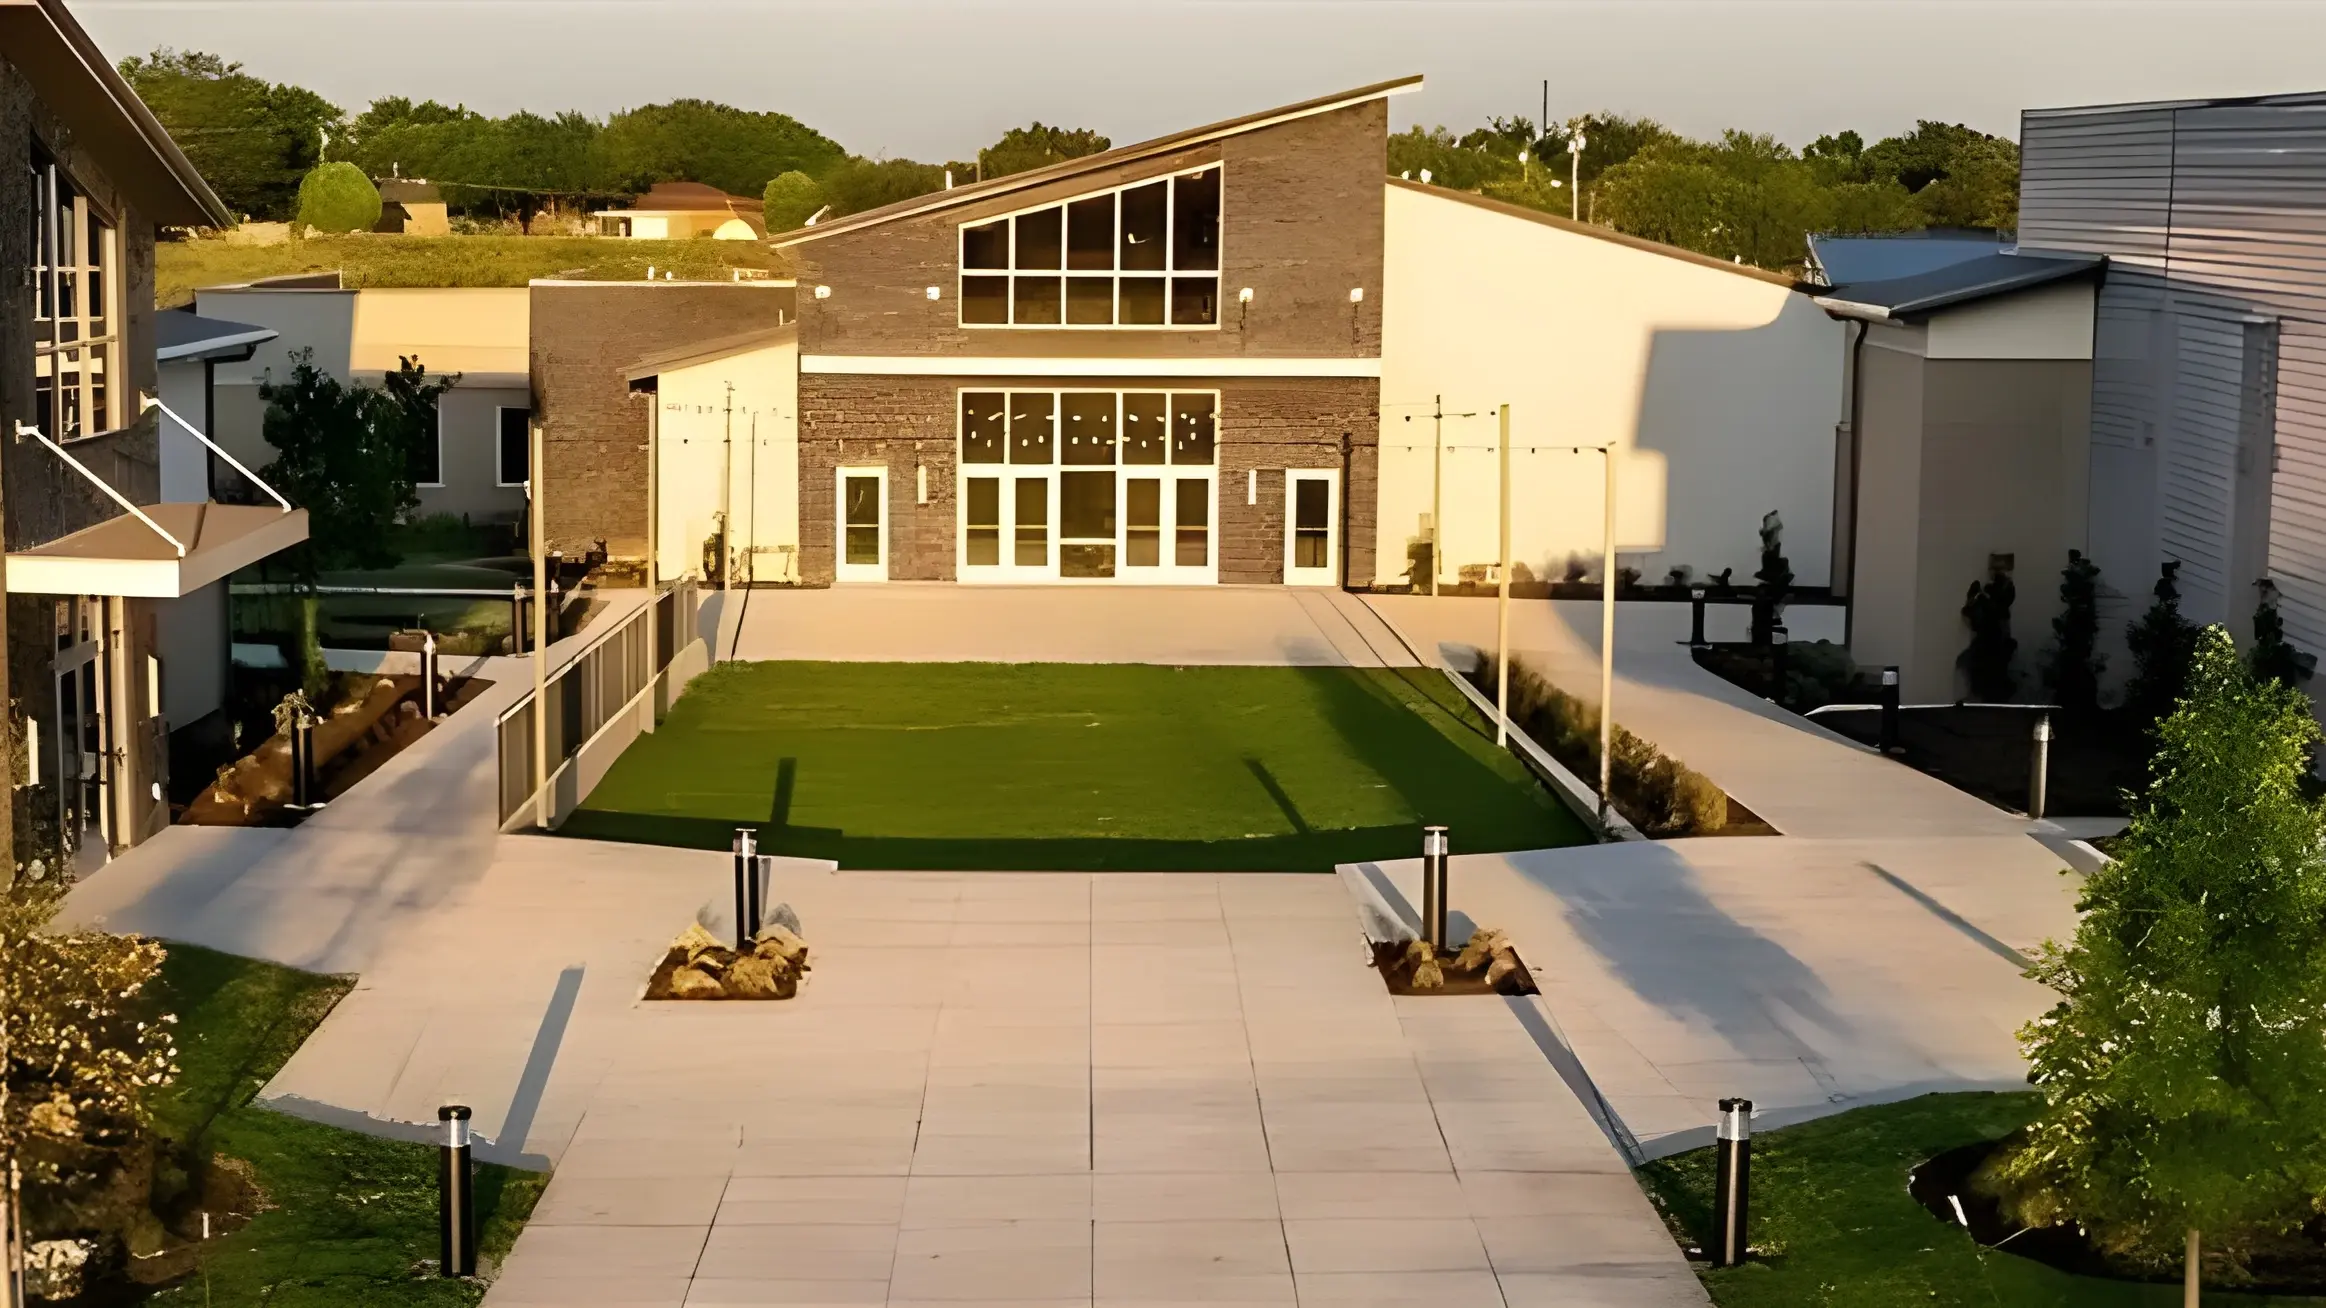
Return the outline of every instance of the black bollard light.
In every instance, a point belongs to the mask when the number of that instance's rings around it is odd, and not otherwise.
[[[520,583],[512,586],[511,606],[512,632],[510,652],[513,655],[525,653],[529,647],[527,642],[526,603],[525,587]]]
[[[447,1105],[439,1108],[439,1119],[445,1129],[440,1151],[440,1275],[444,1277],[474,1277],[476,1270],[474,1195],[471,1168],[471,1109],[464,1105]]]
[[[1709,642],[1706,636],[1706,612],[1707,588],[1701,584],[1690,588],[1691,611],[1691,634],[1685,643],[1694,648],[1709,648]]]
[[[2048,757],[2053,736],[2052,722],[2049,712],[2039,712],[2034,723],[2031,746],[2028,816],[2032,819],[2043,819],[2047,804],[2048,774]]]
[[[438,649],[432,632],[423,631],[423,643],[420,651],[421,703],[423,717],[432,720],[437,716],[437,687]]]
[[[308,808],[315,804],[316,786],[313,732],[315,724],[313,716],[302,709],[294,713],[290,730],[290,738],[293,792],[293,807]]]
[[[1780,624],[1770,626],[1769,633],[1771,645],[1772,673],[1771,700],[1781,705],[1784,701],[1789,661],[1788,657],[1789,639],[1788,627]]]
[[[1753,1105],[1749,1099],[1726,1098],[1719,1101],[1720,1119],[1716,1130],[1717,1148],[1714,1207],[1714,1235],[1710,1258],[1714,1266],[1726,1267],[1741,1264],[1747,1256],[1748,1203],[1750,1183],[1750,1121]]]
[[[732,844],[734,873],[735,917],[738,952],[748,952],[758,928],[759,909],[756,870],[756,829],[738,827]]]
[[[1422,929],[1424,938],[1433,948],[1442,950],[1446,947],[1448,830],[1444,825],[1424,827]]]
[[[1899,666],[1890,665],[1883,668],[1881,674],[1881,710],[1878,742],[1880,750],[1886,755],[1899,751],[1900,703],[1901,695]]]

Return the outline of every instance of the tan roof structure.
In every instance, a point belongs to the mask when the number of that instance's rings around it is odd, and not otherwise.
[[[703,183],[680,181],[655,182],[647,192],[635,198],[624,212],[727,212],[739,217],[757,217],[764,208],[761,200],[733,195]]]
[[[5,579],[9,593],[179,598],[264,558],[308,539],[309,514],[303,509],[176,501],[141,508],[148,522],[126,513],[42,545],[5,554]]]
[[[235,220],[159,122],[70,14],[63,0],[0,0],[0,54],[29,82],[38,98],[64,121],[144,214],[159,225],[231,227]]]
[[[1423,77],[1417,74],[1272,109],[1265,110],[1119,148],[981,182],[962,185],[777,235],[773,243],[781,248],[986,199],[1125,163],[1165,154],[1212,141],[1422,88]]]

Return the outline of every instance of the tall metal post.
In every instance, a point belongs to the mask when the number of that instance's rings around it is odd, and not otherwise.
[[[432,720],[438,715],[438,647],[432,632],[424,631],[422,647],[420,652],[421,702],[423,717]]]
[[[1511,568],[1510,427],[1510,405],[1499,405],[1499,532],[1498,564],[1496,739],[1497,747],[1506,746],[1508,733],[1509,633],[1509,597]]]
[[[650,733],[657,729],[660,713],[660,696],[658,664],[660,593],[658,551],[659,521],[658,489],[659,439],[659,392],[647,391],[647,526],[645,591],[647,600],[645,674],[649,692],[641,725],[642,731]]]
[[[553,803],[547,787],[548,768],[546,629],[548,624],[543,601],[548,592],[544,482],[544,437],[541,423],[531,422],[527,488],[533,569],[532,616],[534,698],[532,707],[533,745],[533,783],[536,800],[536,824],[545,831],[552,826]]]
[[[738,953],[747,952],[759,926],[758,919],[756,863],[756,837],[754,829],[738,827],[732,843],[735,921]]]
[[[1878,741],[1881,752],[1887,755],[1898,751],[1901,708],[1900,668],[1896,665],[1887,665],[1881,671],[1881,717]]]
[[[1433,463],[1430,594],[1434,597],[1439,594],[1445,535],[1442,516],[1442,459],[1443,453],[1442,424],[1443,420],[1442,395],[1436,395],[1433,404]]]
[[[1603,519],[1603,586],[1601,628],[1599,820],[1604,828],[1609,820],[1612,772],[1613,688],[1617,554],[1616,549],[1618,450],[1613,441],[1603,448],[1605,479]]]
[[[1716,1132],[1717,1149],[1714,1206],[1714,1232],[1710,1259],[1715,1267],[1740,1265],[1747,1257],[1748,1205],[1750,1182],[1750,1119],[1753,1107],[1750,1099],[1726,1098],[1719,1101],[1720,1118]]]
[[[445,1131],[440,1148],[440,1276],[447,1278],[473,1277],[476,1272],[476,1228],[471,1157],[471,1109],[464,1105],[440,1106],[438,1117]]]
[[[291,746],[293,781],[293,805],[302,809],[314,806],[317,798],[317,769],[314,754],[314,716],[302,708],[294,713],[291,726]]]
[[[1433,824],[1424,828],[1422,931],[1423,937],[1435,950],[1446,948],[1447,886],[1447,866],[1449,851],[1448,827]]]
[[[2040,820],[2046,816],[2048,779],[2048,757],[2053,736],[2053,725],[2049,712],[2040,712],[2034,722],[2031,750],[2028,817]]]

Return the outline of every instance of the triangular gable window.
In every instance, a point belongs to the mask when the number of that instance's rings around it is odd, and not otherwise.
[[[1219,321],[1221,168],[1213,165],[970,225],[960,228],[960,321],[964,326],[1214,328]]]

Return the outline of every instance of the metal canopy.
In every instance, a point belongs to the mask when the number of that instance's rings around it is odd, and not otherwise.
[[[164,599],[182,597],[262,559],[308,539],[307,510],[201,502],[146,505],[140,511],[153,525],[127,513],[50,542],[4,556],[8,593],[111,596]],[[154,526],[185,547],[182,555]]]

